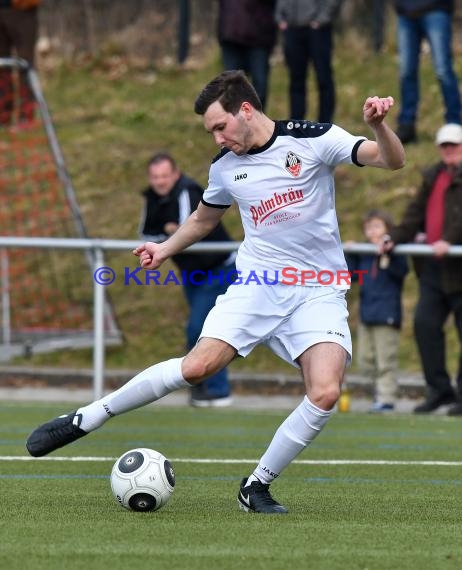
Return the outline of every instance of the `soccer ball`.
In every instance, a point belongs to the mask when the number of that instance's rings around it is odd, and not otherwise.
[[[112,469],[110,480],[113,494],[117,501],[124,507],[130,510],[142,512],[158,510],[168,502],[174,490],[175,478],[173,467],[164,455],[152,449],[142,448],[136,448],[125,453],[116,461]]]

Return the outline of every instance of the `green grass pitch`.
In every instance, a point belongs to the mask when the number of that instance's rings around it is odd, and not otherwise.
[[[0,567],[9,570],[55,570],[234,569],[396,570],[462,569],[462,491],[461,420],[440,416],[420,417],[400,415],[335,414],[318,439],[283,474],[272,486],[273,495],[291,511],[285,516],[268,516],[243,513],[237,509],[236,497],[240,479],[250,473],[286,412],[281,411],[201,410],[150,406],[114,419],[97,432],[41,460],[28,460],[23,441],[35,425],[69,409],[73,406],[17,403],[0,403],[0,481],[1,485],[0,518],[1,532]],[[133,447],[152,447],[170,458],[176,471],[176,487],[169,504],[156,513],[128,512],[117,504],[110,491],[109,474],[116,458]]]

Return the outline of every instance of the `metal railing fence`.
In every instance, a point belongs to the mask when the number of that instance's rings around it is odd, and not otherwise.
[[[105,266],[104,251],[131,251],[140,244],[140,240],[116,240],[96,239],[8,237],[0,236],[0,252],[6,248],[50,248],[67,250],[72,249],[82,250],[92,253],[92,273]],[[105,331],[104,327],[105,309],[105,286],[99,284],[94,279],[93,286],[93,336],[94,340],[93,355],[93,388],[94,400],[102,397],[104,389],[105,345]],[[10,308],[8,298],[9,282],[7,266],[3,263],[0,271],[2,306],[2,327],[4,335],[4,341],[9,339],[7,328],[10,321],[9,314]],[[241,242],[210,242],[192,245],[187,251],[191,253],[218,252],[236,251]],[[429,245],[415,244],[396,245],[394,252],[398,254],[417,256],[427,256],[432,254],[432,249]],[[367,243],[351,243],[343,245],[345,253],[358,254],[372,254],[376,252],[375,246]],[[462,257],[462,245],[450,246],[448,255]]]

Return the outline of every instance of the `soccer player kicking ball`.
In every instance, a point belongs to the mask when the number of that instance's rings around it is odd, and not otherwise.
[[[195,385],[229,364],[238,355],[245,357],[260,343],[267,345],[275,354],[301,370],[306,392],[302,401],[280,426],[252,474],[241,481],[237,504],[245,511],[272,514],[286,513],[287,509],[272,498],[268,487],[319,433],[327,422],[338,399],[345,369],[352,352],[345,295],[346,283],[330,279],[323,285],[317,277],[322,274],[335,275],[347,270],[340,239],[334,201],[334,168],[339,164],[363,165],[393,170],[403,167],[406,158],[402,144],[384,120],[393,104],[393,98],[368,97],[363,106],[364,120],[374,134],[375,140],[354,136],[336,125],[314,123],[302,120],[274,121],[264,114],[256,92],[242,71],[225,71],[207,84],[195,101],[195,112],[203,117],[204,126],[221,149],[211,164],[208,186],[197,209],[168,240],[160,244],[148,242],[133,250],[144,269],[156,269],[168,258],[203,238],[214,228],[233,201],[238,203],[245,232],[236,263],[245,283],[230,286],[207,316],[198,344],[185,356],[156,364],[141,372],[119,389],[90,404],[42,425],[33,431],[27,441],[27,449],[32,456],[42,456],[79,438],[100,427],[111,418],[157,400],[174,390]],[[280,275],[286,267],[292,268],[291,276],[300,275],[300,282],[292,278],[289,285]],[[249,273],[257,278],[245,280]]]

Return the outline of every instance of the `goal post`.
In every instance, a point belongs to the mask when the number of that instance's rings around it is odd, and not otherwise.
[[[0,58],[0,236],[79,238],[88,238],[83,219],[41,87],[37,72],[24,60],[17,58]],[[88,347],[93,345],[93,324],[92,275],[95,253],[91,250],[66,251],[65,255],[51,249],[19,249],[3,248],[0,252],[1,317],[0,362],[25,353],[50,351],[65,348]],[[105,343],[120,344],[122,337],[110,300],[107,296],[104,309]]]

